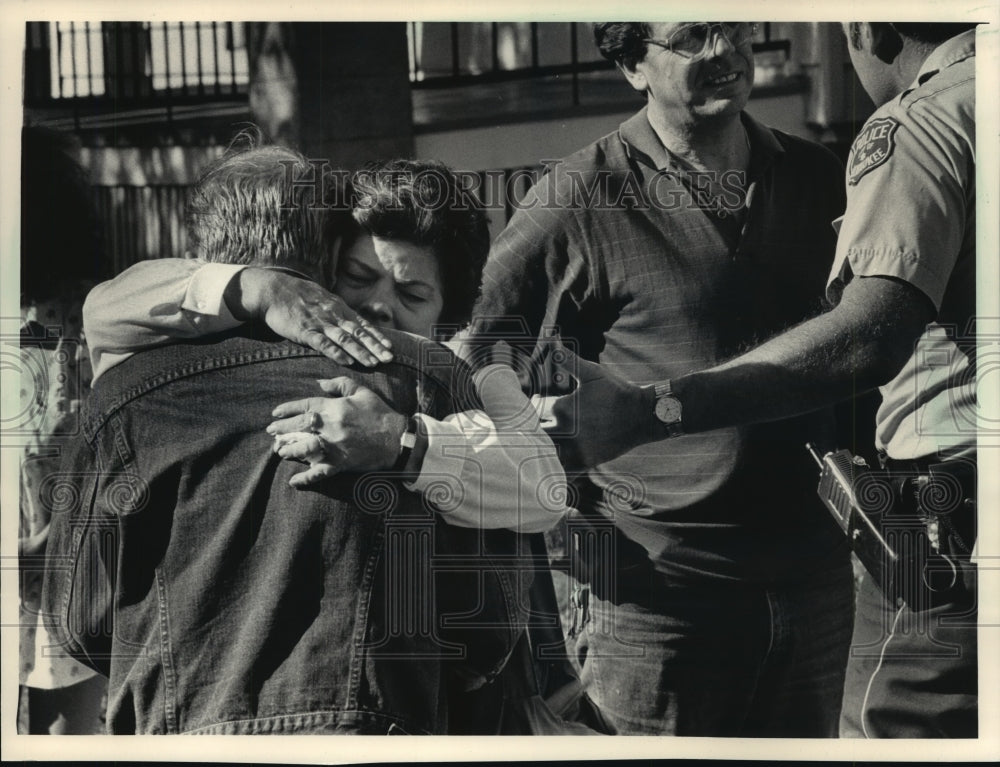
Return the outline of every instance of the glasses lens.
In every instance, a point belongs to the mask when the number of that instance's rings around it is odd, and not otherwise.
[[[668,41],[672,51],[689,56],[697,56],[704,50],[711,34],[710,25],[706,23],[693,23],[680,28],[671,35]]]

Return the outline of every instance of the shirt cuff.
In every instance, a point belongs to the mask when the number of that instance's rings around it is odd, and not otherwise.
[[[458,460],[463,461],[469,441],[461,424],[456,421],[440,421],[423,414],[416,414],[415,418],[421,422],[423,432],[427,435],[427,446],[419,474],[413,481],[404,481],[403,485],[408,490],[419,493],[424,492],[435,480],[440,481],[441,477],[461,474],[455,471],[455,454],[461,453]],[[455,452],[450,456],[445,455],[448,450]]]
[[[224,294],[232,279],[244,269],[245,265],[210,263],[204,265],[192,274],[181,306],[183,310],[196,314],[215,317],[237,324],[224,299]]]

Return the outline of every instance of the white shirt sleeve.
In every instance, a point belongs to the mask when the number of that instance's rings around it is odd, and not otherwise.
[[[490,365],[475,373],[475,383],[485,410],[466,411],[437,420],[424,415],[418,416],[428,436],[428,445],[419,477],[407,487],[422,494],[435,504],[445,521],[456,526],[489,529],[505,528],[525,533],[540,532],[553,527],[566,511],[567,488],[566,477],[551,439],[542,431],[535,408],[522,392],[514,370],[502,365]]]
[[[239,265],[211,263],[189,259],[157,259],[137,263],[113,279],[96,286],[88,295],[83,308],[84,331],[91,354],[95,381],[105,371],[139,351],[164,344],[174,339],[203,336],[237,327],[242,323],[233,317],[224,300],[224,293],[232,278],[246,267]]]

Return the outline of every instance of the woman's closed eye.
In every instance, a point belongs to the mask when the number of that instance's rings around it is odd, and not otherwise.
[[[403,301],[409,304],[418,304],[427,302],[430,298],[428,290],[417,287],[409,287],[397,284],[397,292]]]
[[[349,284],[359,287],[364,287],[372,284],[377,280],[377,276],[369,271],[347,268],[340,273],[339,278],[345,281]]]

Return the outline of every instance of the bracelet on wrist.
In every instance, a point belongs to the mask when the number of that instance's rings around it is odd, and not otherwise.
[[[417,433],[417,420],[413,415],[407,418],[406,427],[400,437],[400,450],[395,462],[392,467],[392,472],[396,473],[400,473],[404,472],[408,463],[414,447],[416,443]]]

